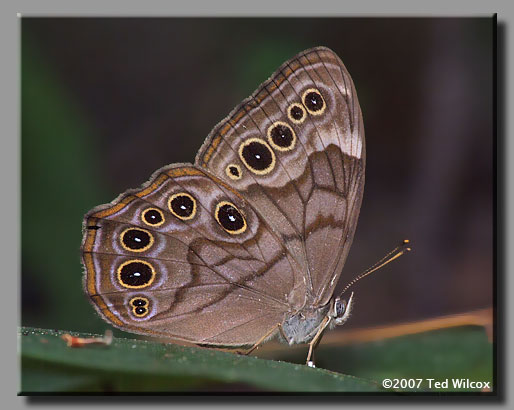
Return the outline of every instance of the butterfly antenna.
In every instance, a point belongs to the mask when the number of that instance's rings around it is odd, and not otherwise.
[[[350,282],[346,286],[343,290],[340,295],[344,294],[348,289],[358,281],[376,271],[401,256],[405,253],[411,251],[411,248],[407,245],[411,242],[407,239],[387,254],[377,262],[356,277]]]

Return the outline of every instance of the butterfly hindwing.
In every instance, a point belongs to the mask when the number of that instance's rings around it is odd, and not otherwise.
[[[253,343],[281,320],[291,304],[290,293],[302,280],[294,266],[294,262],[270,228],[244,199],[222,182],[214,179],[203,171],[193,166],[181,164],[163,168],[140,190],[127,192],[110,204],[95,208],[86,216],[83,246],[83,259],[86,270],[85,285],[89,295],[102,316],[120,328],[140,333],[164,336],[175,339],[205,344],[240,345]]]

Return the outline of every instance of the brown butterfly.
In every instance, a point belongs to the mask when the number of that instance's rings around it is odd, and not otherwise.
[[[326,326],[345,323],[351,310],[353,297],[346,301],[333,295],[354,236],[364,188],[365,146],[362,115],[353,82],[339,57],[328,48],[318,47],[302,52],[282,65],[275,73],[213,129],[198,153],[194,164],[172,164],[159,169],[142,188],[125,192],[109,204],[96,207],[85,216],[82,245],[86,292],[102,317],[120,329],[145,335],[156,336],[208,346],[240,347],[251,346],[250,351],[277,333],[288,344],[310,342],[308,361]]]

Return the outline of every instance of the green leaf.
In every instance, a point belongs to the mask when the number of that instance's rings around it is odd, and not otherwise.
[[[71,348],[59,337],[66,332],[29,328],[21,328],[19,335],[21,343],[22,382],[21,390],[23,394],[39,392],[109,392],[204,391],[259,391],[282,392],[370,392],[382,390],[376,382],[318,368],[314,369],[303,365],[262,359],[207,349],[186,347],[149,341],[116,338],[110,346],[92,346],[80,348]],[[93,335],[81,335],[81,337],[90,337]]]
[[[383,379],[422,379],[421,385],[414,389],[400,387],[389,392],[413,391],[476,392],[481,390],[469,388],[459,389],[452,386],[452,380],[466,379],[493,384],[493,348],[481,326],[462,326],[372,342],[354,344],[337,347],[321,347],[315,352],[318,368],[313,369],[304,365],[306,349],[290,349],[279,357],[299,364],[236,355],[220,351],[138,340],[117,338],[110,346],[93,346],[82,348],[69,348],[59,336],[68,332],[25,328],[21,330],[22,393],[43,392],[152,392],[225,391],[316,392],[380,392]],[[429,386],[428,379],[442,382],[449,380],[449,387]],[[87,334],[80,337],[93,337]]]
[[[465,379],[493,383],[493,345],[489,342],[485,329],[481,326],[460,326],[455,328],[442,329],[404,336],[373,342],[346,345],[339,347],[320,347],[316,352],[316,362],[319,367],[376,381],[380,385],[384,379],[424,379],[419,388],[398,390],[458,392],[469,391],[476,392],[480,389],[460,389],[452,387],[452,379]],[[305,355],[304,351],[299,352],[281,353],[281,359],[301,363]],[[430,389],[428,380],[441,381],[449,380],[449,388],[436,388],[433,384]],[[272,358],[272,354],[265,356]]]

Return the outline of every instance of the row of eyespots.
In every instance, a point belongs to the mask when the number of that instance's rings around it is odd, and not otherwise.
[[[225,201],[220,201],[215,208],[215,219],[224,230],[231,234],[239,234],[244,232],[247,228],[246,220],[243,215],[233,203]],[[184,192],[173,194],[168,202],[168,206],[173,215],[180,219],[185,220],[191,219],[195,216],[197,207],[195,198],[189,194]]]
[[[148,287],[154,282],[156,275],[155,269],[151,263],[140,259],[132,259],[121,264],[117,270],[117,279],[119,284],[128,289],[140,289]],[[243,215],[233,203],[226,201],[222,201],[217,204],[215,211],[215,218],[219,225],[228,233],[232,235],[240,234],[246,231],[247,227],[246,220]],[[126,249],[135,252],[140,252],[146,250],[151,247],[154,241],[153,237],[150,232],[137,228],[128,228],[122,232],[121,237],[122,246]]]
[[[242,233],[246,231],[247,227],[246,221],[243,215],[234,204],[226,201],[222,201],[217,204],[214,214],[216,220],[221,227],[228,233],[233,235]],[[149,250],[154,243],[154,237],[150,231],[140,228],[131,227],[124,230],[120,236],[120,241],[123,248],[128,251],[137,252],[143,252]],[[186,192],[181,192],[172,195],[168,202],[168,206],[171,213],[180,220],[189,220],[195,217],[197,207],[195,198]],[[147,225],[154,226],[160,226],[165,222],[163,212],[156,208],[149,208],[142,212],[141,218]]]
[[[233,203],[226,201],[220,201],[215,208],[215,219],[224,230],[231,234],[239,234],[244,232],[247,228],[246,220],[243,215]],[[184,192],[183,192],[172,195],[168,203],[169,208],[173,215],[180,219],[185,220],[191,219],[195,216],[197,207],[195,198],[189,194]]]
[[[181,192],[172,195],[168,201],[168,207],[171,213],[176,217],[182,220],[189,220],[195,217],[197,207],[195,198],[185,192]],[[142,221],[146,224],[153,227],[157,227],[165,223],[165,218],[163,212],[157,208],[151,207],[144,210],[141,215]]]
[[[133,315],[139,318],[142,318],[148,315],[149,311],[149,300],[145,297],[140,296],[136,296],[129,301],[129,304],[131,308]]]
[[[274,169],[276,162],[275,154],[273,150],[282,151],[287,151],[292,150],[295,146],[297,137],[292,127],[284,121],[277,121],[270,126],[267,131],[268,142],[260,138],[249,138],[242,142],[238,150],[239,156],[244,165],[253,173],[259,175],[266,175]],[[304,122],[307,116],[307,112],[312,115],[320,115],[326,110],[326,103],[318,89],[310,88],[305,91],[302,96],[303,105],[299,103],[294,103],[289,106],[287,110],[288,117],[290,121],[296,124],[300,124]],[[231,163],[226,167],[225,171],[228,177],[233,180],[238,180],[243,176],[240,168],[237,164]]]
[[[139,228],[128,228],[121,233],[120,240],[123,249],[135,252],[143,252],[149,249],[154,244],[154,237],[149,231]],[[196,200],[188,193],[182,192],[172,195],[168,201],[168,207],[171,213],[176,217],[182,220],[189,220],[195,217],[196,211]],[[142,212],[141,217],[142,221],[149,226],[156,227],[162,225],[165,221],[164,215],[162,211],[156,208],[148,208]]]

